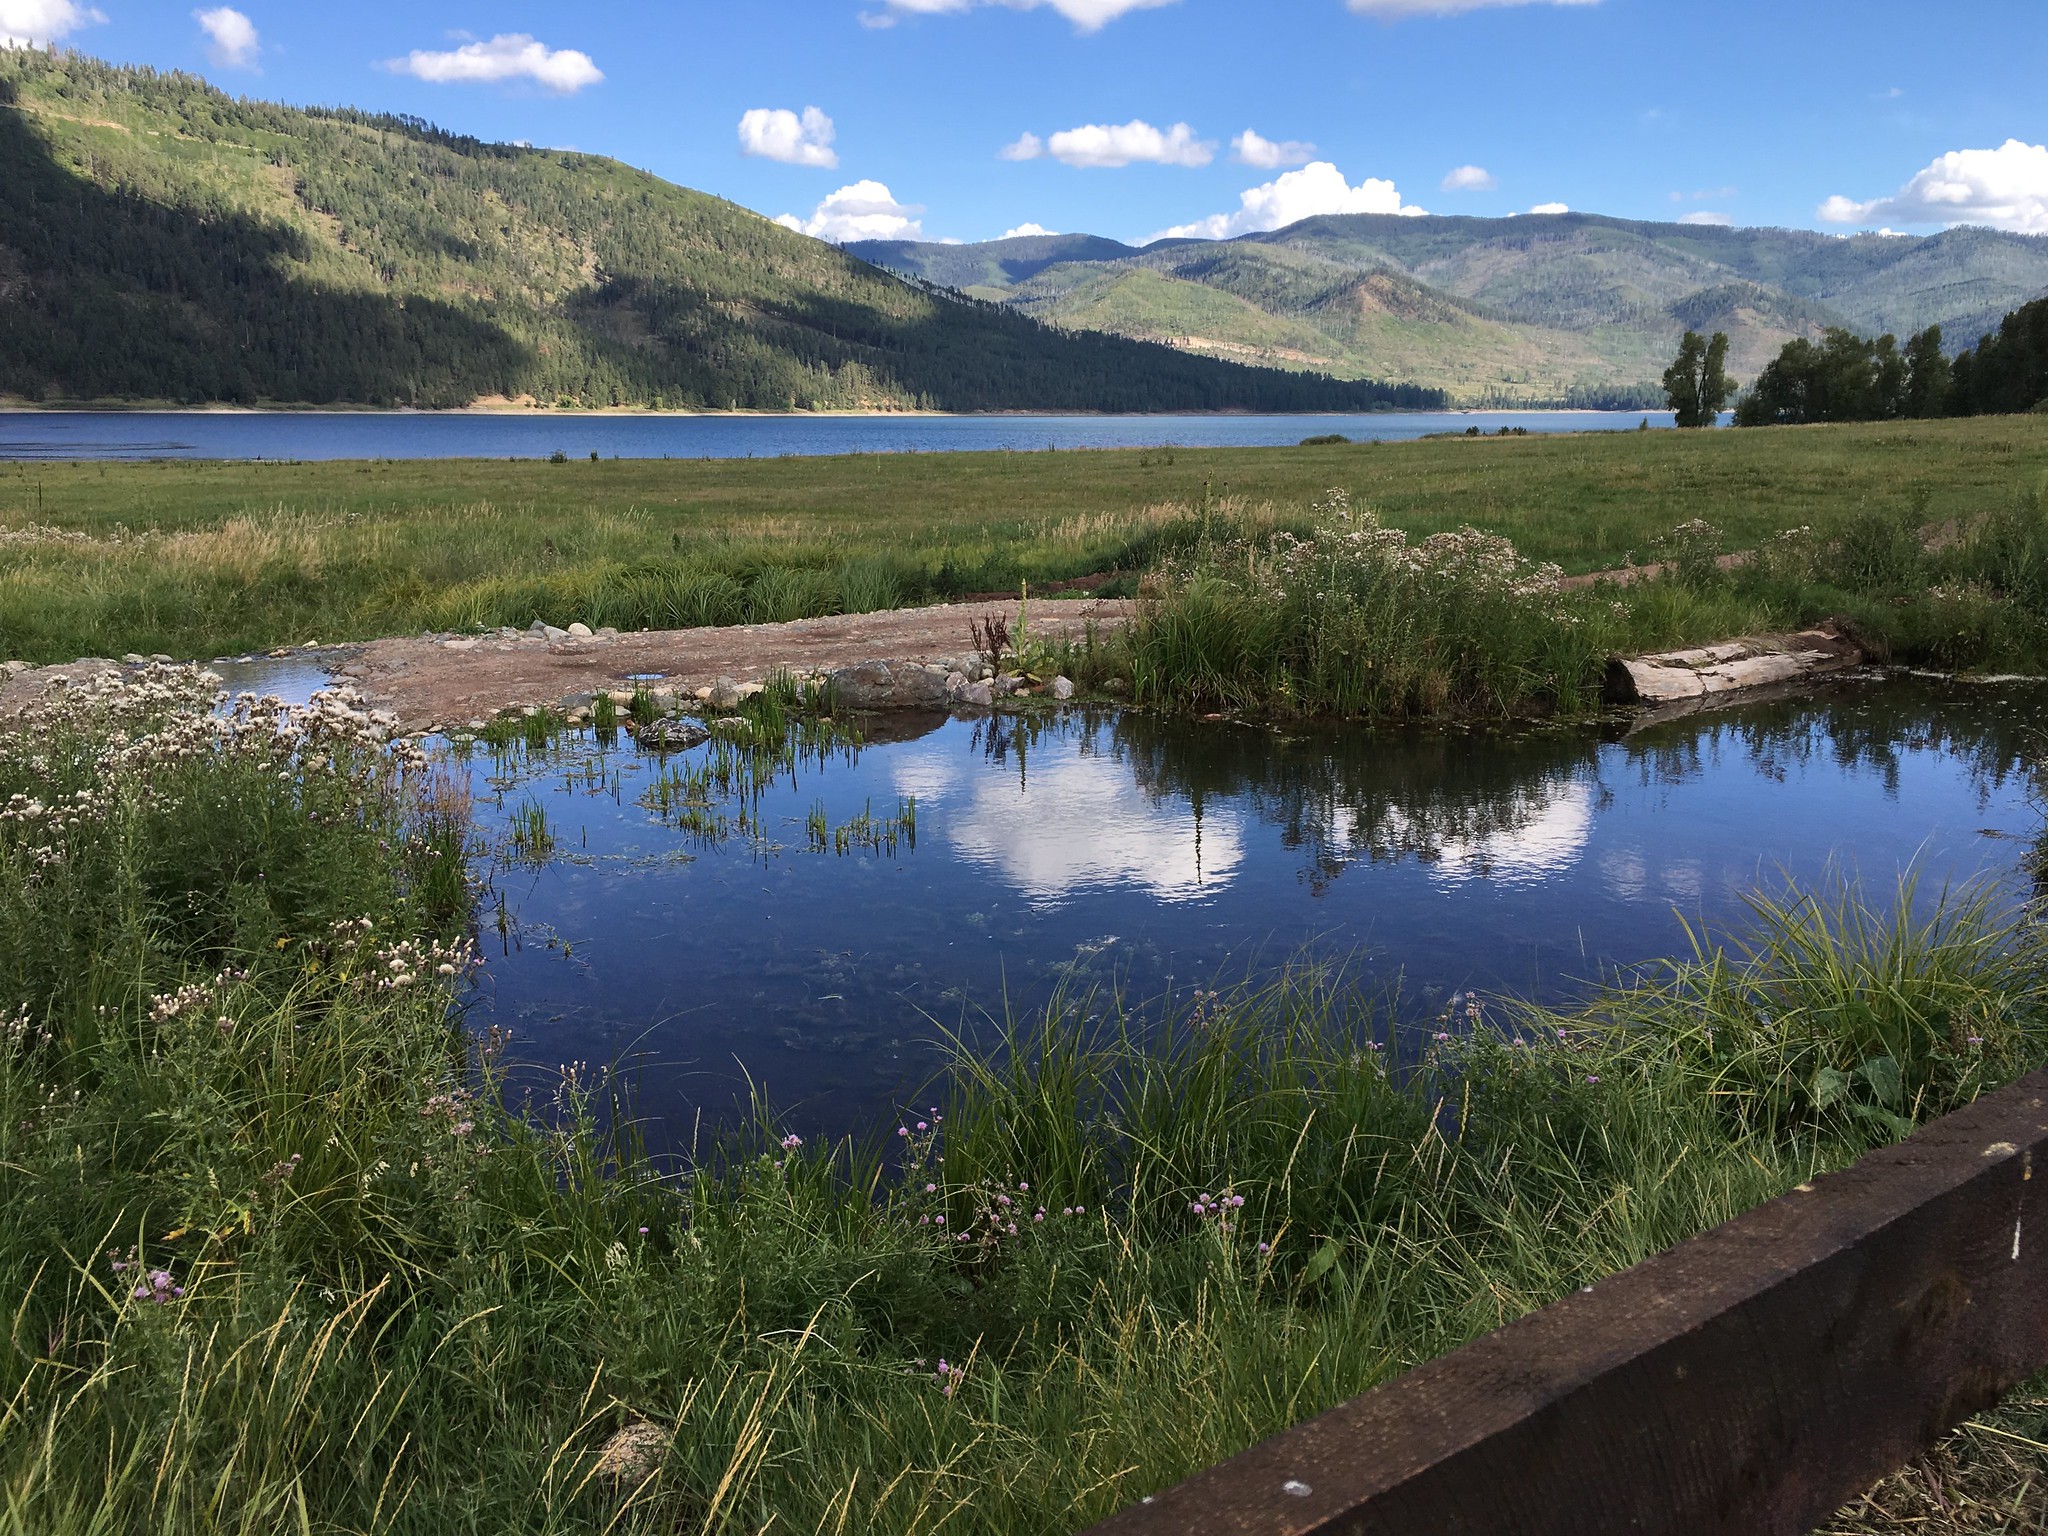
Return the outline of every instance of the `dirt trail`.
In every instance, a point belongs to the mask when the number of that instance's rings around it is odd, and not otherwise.
[[[550,639],[540,635],[391,639],[348,648],[336,666],[340,676],[357,684],[377,707],[393,710],[407,731],[484,719],[509,706],[555,706],[578,694],[631,686],[634,679],[658,680],[662,685],[695,690],[727,677],[742,683],[764,680],[777,671],[810,672],[840,668],[871,660],[943,662],[973,654],[970,621],[997,613],[1015,625],[1019,609],[1015,602],[962,603],[770,624]],[[1104,629],[1124,624],[1133,606],[1125,601],[1087,599],[1032,604],[1028,612],[1029,633],[1036,638],[1079,638],[1090,624]]]

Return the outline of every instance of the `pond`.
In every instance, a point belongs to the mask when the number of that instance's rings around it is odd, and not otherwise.
[[[874,415],[719,415],[348,411],[0,411],[0,460],[262,459],[304,461],[350,459],[545,458],[558,450],[575,458],[736,458],[868,453],[1118,448],[1287,446],[1316,435],[1339,434],[1357,441],[1413,439],[1431,433],[1518,429],[1533,433],[1672,427],[1671,412],[1520,411],[1375,413],[1360,415]]]
[[[652,1143],[687,1146],[698,1119],[727,1120],[756,1088],[804,1135],[870,1128],[932,1078],[948,1030],[987,1041],[1005,1009],[1024,1015],[1060,990],[1117,989],[1139,1004],[1248,978],[1305,955],[1341,962],[1384,997],[1398,1028],[1423,1029],[1465,988],[1561,1001],[1615,971],[1683,948],[1686,922],[1737,923],[1745,891],[1842,871],[1883,895],[1916,869],[1925,900],[1943,884],[1983,878],[2021,889],[2039,819],[2026,768],[2048,687],[1897,677],[1840,681],[1822,690],[1631,731],[1623,723],[1522,730],[1269,730],[1085,708],[1052,715],[876,720],[862,745],[825,745],[747,795],[704,788],[717,743],[660,760],[585,731],[533,752],[473,747],[463,759],[494,870],[479,928],[487,959],[471,1016],[515,1030],[515,1056],[545,1070],[572,1061],[627,1070]]]

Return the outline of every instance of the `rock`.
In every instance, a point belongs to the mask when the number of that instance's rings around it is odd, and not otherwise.
[[[1075,687],[1071,680],[1062,675],[1054,678],[1050,685],[1051,696],[1058,700],[1068,700],[1072,698],[1075,691]]]
[[[31,670],[30,664],[17,660],[10,660],[4,663],[0,663],[0,674],[4,674],[9,679],[16,677],[27,671]]]
[[[743,696],[736,681],[729,677],[720,677],[709,690],[698,695],[720,710],[729,710],[737,706]]]
[[[990,685],[994,696],[999,698],[1008,697],[1017,692],[1024,685],[1022,677],[1011,674],[1005,674],[995,678]]]
[[[986,681],[964,683],[952,700],[955,704],[962,707],[987,709],[992,707],[994,700],[993,690]]]
[[[766,691],[764,684],[757,682],[748,682],[738,686],[738,695],[741,701],[758,696]]]
[[[610,1437],[600,1451],[595,1468],[597,1475],[617,1482],[638,1484],[644,1482],[658,1471],[673,1442],[672,1432],[650,1422],[636,1421],[625,1426]]]
[[[607,640],[617,640],[620,636],[620,632],[616,627],[606,626],[599,628],[596,632],[596,638]]]
[[[828,678],[837,705],[856,710],[911,709],[943,709],[949,702],[948,673],[919,663],[890,663],[877,660],[833,671]]]
[[[139,653],[126,653],[122,658],[122,665],[133,667],[139,667],[147,664],[147,658]]]
[[[700,745],[710,739],[711,732],[694,719],[672,718],[655,721],[639,730],[636,738],[643,747],[665,752],[685,751]]]
[[[635,691],[630,689],[613,689],[608,691],[608,696],[614,705],[621,708],[630,708],[636,696]]]
[[[481,718],[471,718],[466,725],[466,729],[476,732],[481,732],[487,728],[487,721]]]
[[[754,728],[752,722],[743,717],[735,716],[725,716],[711,720],[709,733],[726,739],[749,739],[753,734]]]
[[[566,633],[568,637],[582,639],[594,638],[594,632],[588,625],[580,621],[576,621],[567,626]]]
[[[1119,677],[1112,677],[1104,682],[1102,686],[1102,692],[1113,697],[1124,697],[1130,693],[1130,685],[1127,680]]]
[[[569,631],[556,626],[548,625],[543,628],[544,638],[551,643],[560,641],[569,638]]]
[[[175,663],[173,659],[169,654],[158,653],[152,655],[148,660],[159,665],[170,665]]]
[[[474,650],[479,642],[474,638],[454,638],[441,642],[442,648],[454,651],[465,652]]]

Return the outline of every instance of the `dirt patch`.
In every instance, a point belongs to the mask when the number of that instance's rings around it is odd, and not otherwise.
[[[944,662],[971,654],[970,622],[995,612],[1015,622],[1016,605],[963,603],[771,624],[629,633],[612,638],[481,637],[393,639],[349,648],[336,670],[411,732],[486,718],[507,707],[560,705],[567,698],[644,680],[682,689],[707,687],[724,677],[743,683],[762,681],[778,671],[809,673],[846,667],[870,660]],[[1091,624],[1105,630],[1127,622],[1131,603],[1088,599],[1031,606],[1028,629],[1033,638],[1080,638]]]

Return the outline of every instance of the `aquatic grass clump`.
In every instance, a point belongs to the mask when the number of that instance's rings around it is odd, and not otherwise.
[[[1575,600],[1563,591],[1558,567],[1527,563],[1507,540],[1470,528],[1432,535],[1416,544],[1333,488],[1318,506],[1319,519],[1308,533],[1242,534],[1226,525],[1158,574],[1156,595],[1141,607],[1128,636],[1132,680],[1140,700],[1180,710],[1245,709],[1266,713],[1396,717],[1450,713],[1491,715],[1582,710],[1593,704],[1608,645],[1607,605]]]

